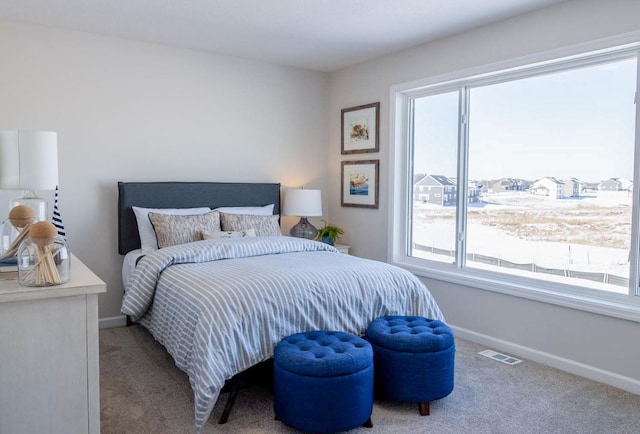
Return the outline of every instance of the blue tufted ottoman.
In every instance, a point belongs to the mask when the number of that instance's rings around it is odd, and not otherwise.
[[[374,353],[375,379],[377,390],[387,398],[398,401],[419,403],[419,413],[424,416],[429,414],[429,402],[445,397],[454,389],[454,367],[455,345],[453,332],[444,322],[417,316],[386,316],[373,320],[367,329],[366,337],[372,345]]]
[[[373,352],[370,344],[364,339],[347,333],[335,331],[312,331],[296,334],[283,338],[275,348],[274,359],[274,407],[276,419],[296,429],[312,432],[331,432],[351,429],[363,425],[371,427],[370,419],[373,407]]]

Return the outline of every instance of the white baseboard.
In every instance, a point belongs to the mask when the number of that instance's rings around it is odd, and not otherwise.
[[[120,316],[101,318],[99,320],[99,329],[106,328],[112,328],[117,327],[126,326],[126,316],[122,315]]]
[[[449,324],[456,336],[479,344],[485,345],[493,349],[536,362],[596,381],[622,389],[635,394],[640,394],[640,380],[624,376],[595,367],[516,344],[472,331]]]

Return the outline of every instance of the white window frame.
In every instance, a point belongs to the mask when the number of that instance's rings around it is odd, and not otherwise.
[[[640,60],[640,31],[628,34],[523,57],[392,86],[390,90],[389,203],[388,262],[410,270],[418,276],[562,306],[640,322],[640,296],[631,289],[628,295],[587,289],[569,284],[559,283],[458,266],[462,262],[460,244],[466,231],[466,189],[457,197],[457,227],[462,230],[459,234],[456,264],[450,264],[412,257],[408,256],[408,247],[411,236],[410,217],[413,167],[408,144],[413,130],[410,100],[417,96],[456,90],[470,77],[477,83],[481,79],[489,83],[530,76],[534,71],[546,71],[561,70],[573,65],[597,64],[605,58],[610,60],[617,55],[621,59],[635,51]],[[639,288],[638,265],[640,245],[638,225],[640,221],[640,102],[637,89],[633,186],[633,201],[630,270],[630,288]],[[465,99],[465,92],[460,92],[460,105],[464,108],[459,120],[460,148],[467,144],[468,124],[463,121],[468,110],[468,103]],[[458,158],[458,185],[467,185],[466,172],[467,158]],[[466,149],[458,149],[459,155],[465,155]],[[640,83],[640,68],[636,82]]]

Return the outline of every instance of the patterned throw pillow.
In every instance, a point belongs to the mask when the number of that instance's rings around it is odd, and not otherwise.
[[[141,248],[144,253],[148,253],[157,250],[157,238],[153,226],[148,217],[149,212],[152,212],[160,214],[183,215],[189,215],[204,214],[212,211],[209,207],[189,208],[145,208],[133,206],[132,209],[136,218],[141,244]]]
[[[250,228],[245,230],[237,231],[224,231],[214,232],[202,231],[202,237],[206,240],[210,239],[227,238],[234,238],[255,237],[256,233],[254,229]]]
[[[202,240],[202,231],[213,232],[220,231],[220,212],[213,211],[208,213],[199,215],[168,215],[149,212],[149,218],[154,228],[158,242],[158,248],[163,248],[179,244]]]
[[[255,230],[256,236],[280,236],[282,235],[279,223],[279,215],[272,215],[268,216],[254,215],[232,214],[221,213],[220,216],[221,226],[223,231],[239,231],[252,228]]]

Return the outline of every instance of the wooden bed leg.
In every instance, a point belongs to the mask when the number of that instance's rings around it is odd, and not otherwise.
[[[230,393],[226,403],[225,407],[221,416],[218,423],[221,424],[225,424],[227,421],[234,404],[239,391],[239,390],[234,388]]]
[[[419,412],[421,416],[428,416],[430,413],[429,406],[429,402],[423,402],[419,403]]]
[[[366,428],[372,428],[373,426],[372,420],[370,417],[362,426]]]

